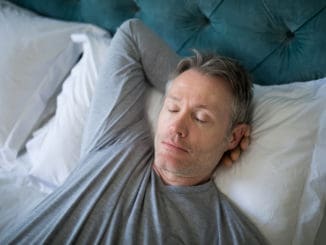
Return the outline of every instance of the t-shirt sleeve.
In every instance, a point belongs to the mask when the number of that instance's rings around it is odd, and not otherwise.
[[[162,91],[164,88],[170,74],[178,62],[179,58],[168,46],[151,31],[138,20],[132,20],[126,22],[119,28],[111,42],[110,47],[106,55],[106,63],[102,68],[96,86],[86,126],[84,132],[82,147],[82,155],[93,150],[99,149],[114,143],[118,141],[122,141],[129,137],[131,133],[136,133],[135,126],[139,131],[139,122],[146,121],[144,118],[145,97],[147,86],[153,86]],[[143,123],[143,127],[147,127],[147,123]]]

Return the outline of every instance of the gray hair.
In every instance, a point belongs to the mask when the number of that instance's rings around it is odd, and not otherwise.
[[[253,87],[252,81],[247,72],[238,62],[230,58],[212,54],[202,54],[196,50],[193,50],[195,54],[194,56],[187,57],[181,60],[177,66],[175,73],[173,74],[173,78],[190,69],[194,69],[205,75],[208,75],[214,77],[221,78],[227,82],[233,95],[233,99],[231,119],[230,129],[233,129],[237,124],[242,123],[250,124],[252,117],[252,109]]]

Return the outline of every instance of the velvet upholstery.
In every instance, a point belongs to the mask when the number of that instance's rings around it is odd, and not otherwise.
[[[246,1],[240,0],[141,0],[48,0],[44,1],[34,0],[10,0],[13,2],[47,16],[68,20],[87,22],[96,24],[112,32],[126,19],[136,17],[141,19],[162,37],[181,55],[188,55],[192,48],[212,51],[238,59],[251,73],[256,83],[261,84],[277,84],[316,79],[326,76],[326,0],[320,0],[250,0]]]

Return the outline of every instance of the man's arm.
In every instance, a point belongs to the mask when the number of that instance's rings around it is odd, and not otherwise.
[[[97,82],[83,139],[82,146],[82,156],[92,150],[101,148],[113,142],[123,139],[124,135],[131,131],[131,127],[144,118],[145,90],[148,82],[161,91],[164,91],[169,75],[175,68],[179,58],[169,47],[140,21],[134,19],[126,22],[119,28],[113,38],[106,58],[107,60],[106,64],[100,72],[99,81]]]

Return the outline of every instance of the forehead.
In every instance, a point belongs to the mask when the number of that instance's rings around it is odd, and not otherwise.
[[[194,69],[190,69],[182,73],[173,80],[167,93],[167,97],[171,97],[178,98],[181,100],[188,100],[195,103],[200,103],[209,104],[210,106],[214,106],[226,108],[232,103],[232,95],[229,87],[226,81],[221,78],[214,77],[205,75]]]

